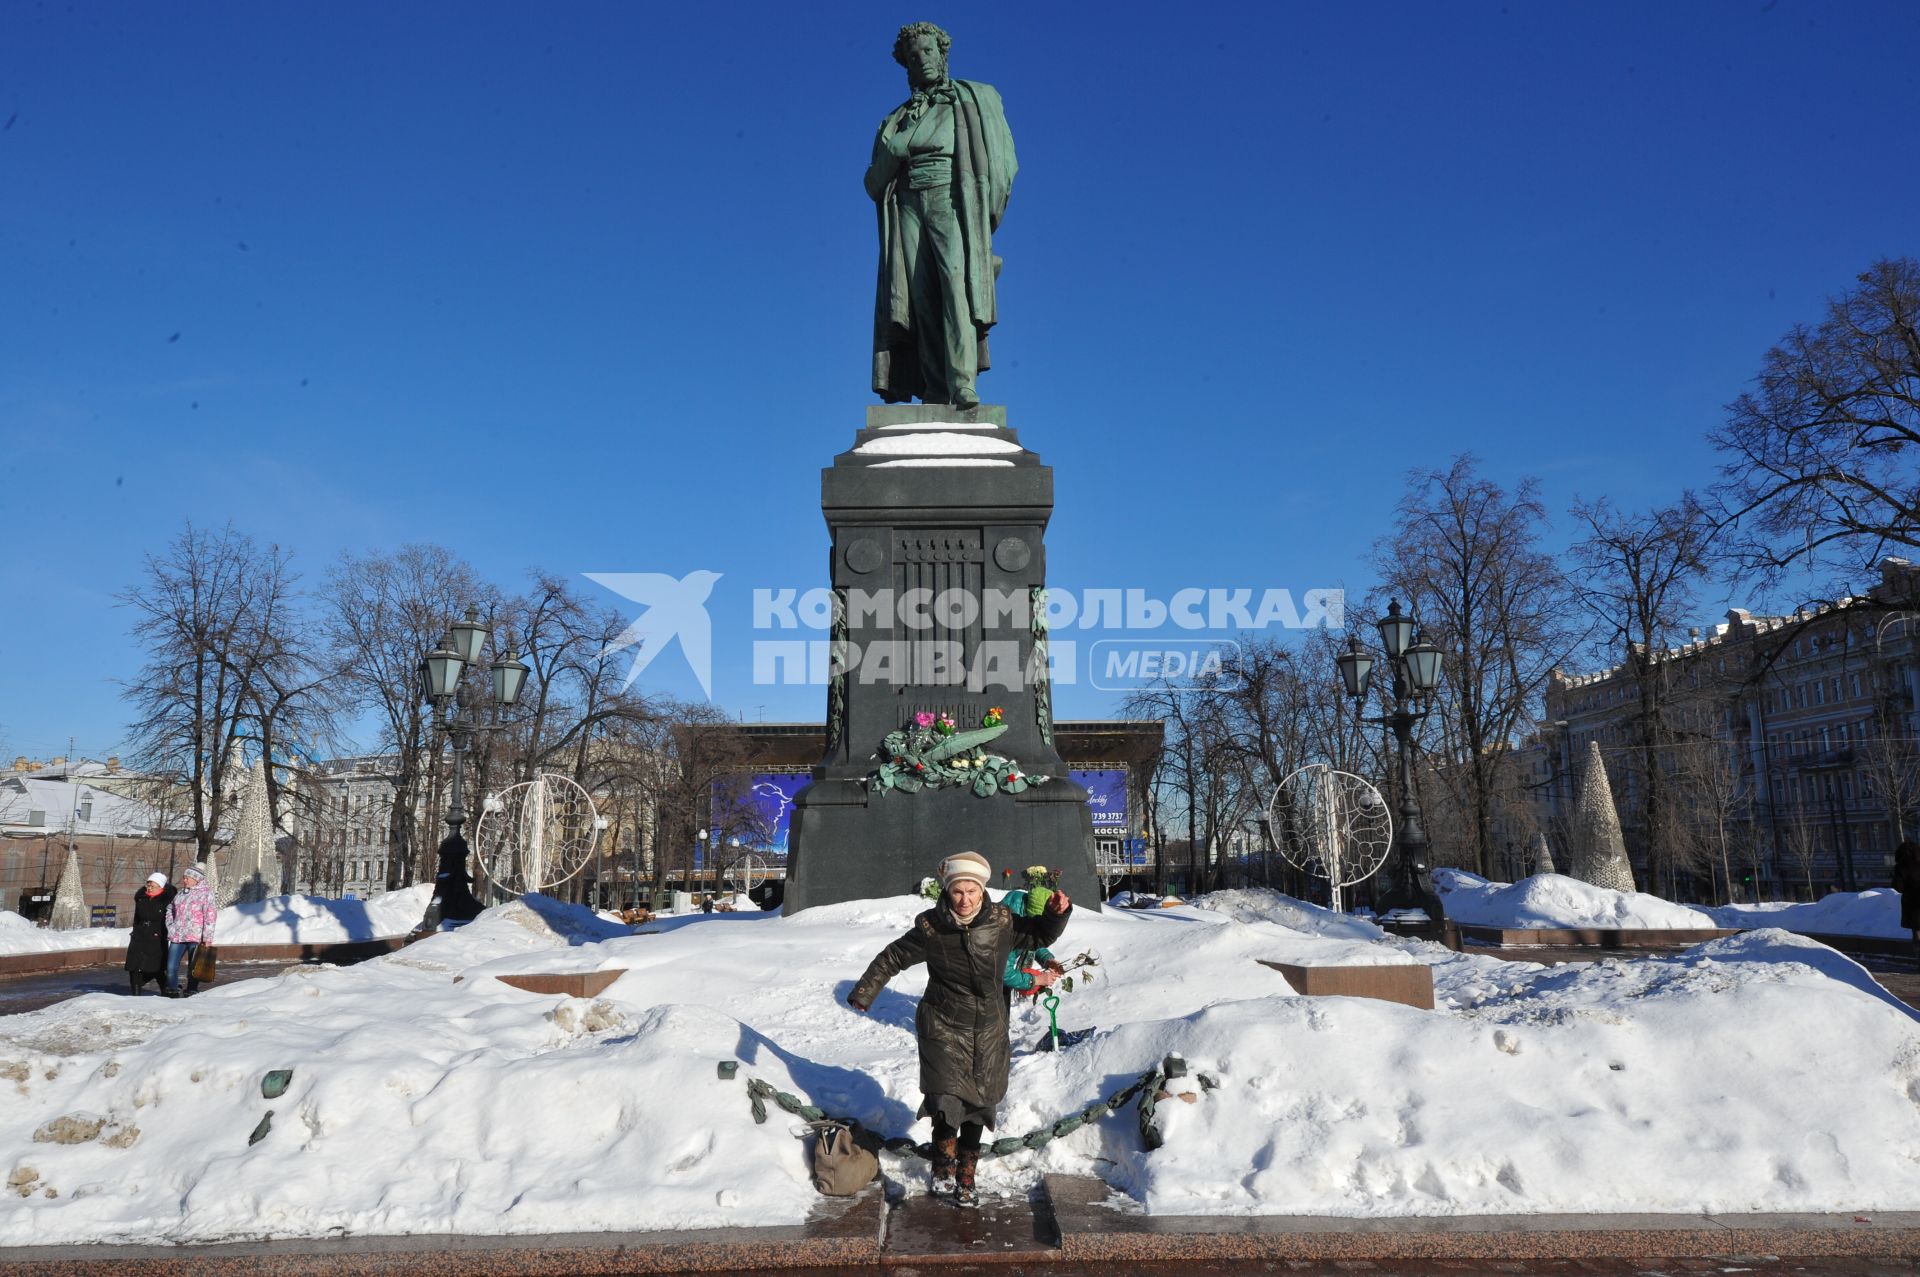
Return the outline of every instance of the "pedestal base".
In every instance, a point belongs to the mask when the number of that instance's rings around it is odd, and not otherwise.
[[[784,910],[788,915],[817,904],[914,893],[923,879],[937,874],[939,861],[951,853],[972,850],[985,856],[994,870],[993,889],[1024,885],[1021,870],[1040,863],[1061,870],[1060,884],[1079,906],[1098,907],[1099,887],[1094,865],[1091,821],[1086,789],[1064,777],[1015,795],[976,796],[964,789],[872,794],[857,782],[818,781],[797,795],[791,821],[790,852]],[[1001,872],[1015,870],[1010,880]]]
[[[912,893],[947,854],[976,850],[994,866],[994,888],[1015,885],[999,871],[1041,865],[1060,870],[1065,891],[1094,908],[1098,893],[1087,791],[1072,781],[1054,743],[1044,615],[1045,531],[1052,512],[1052,471],[1007,428],[1004,409],[990,404],[965,413],[940,405],[870,406],[853,445],[822,472],[822,512],[832,538],[830,569],[835,598],[834,671],[828,693],[826,754],[795,801],[790,828],[786,912],[842,901]],[[941,717],[972,731],[991,713],[1001,730],[990,744],[974,745],[1029,778],[1049,778],[1020,792],[976,796],[971,782],[939,788],[869,790],[865,780],[883,761],[889,735]]]

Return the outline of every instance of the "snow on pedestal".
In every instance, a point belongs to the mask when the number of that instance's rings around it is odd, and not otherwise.
[[[90,918],[81,883],[81,871],[76,850],[70,849],[56,888],[50,926],[56,930],[73,930],[87,928]]]
[[[1535,861],[1533,870],[1534,874],[1551,874],[1559,872],[1553,859],[1548,840],[1544,832],[1537,832],[1534,849]]]
[[[274,831],[269,809],[268,784],[264,760],[255,760],[238,804],[233,837],[226,855],[226,872],[215,884],[216,898],[222,906],[237,903],[257,903],[273,893],[267,876],[276,859]]]
[[[1569,875],[1594,885],[1612,890],[1631,892],[1636,890],[1616,809],[1597,741],[1589,741],[1587,754],[1575,796],[1572,835],[1573,863]]]

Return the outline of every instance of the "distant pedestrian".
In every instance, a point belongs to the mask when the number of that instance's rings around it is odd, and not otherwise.
[[[172,997],[188,996],[197,990],[191,976],[192,962],[200,946],[212,942],[218,910],[204,870],[197,864],[187,868],[181,875],[183,888],[172,901],[167,912],[167,954],[166,995]],[[183,961],[186,968],[184,983],[182,973]]]
[[[1016,947],[1038,949],[1057,940],[1066,927],[1071,903],[1065,892],[1053,891],[1042,915],[1016,917],[1002,904],[989,902],[984,891],[991,870],[983,855],[961,851],[940,862],[942,897],[935,907],[917,915],[912,928],[873,959],[846,1000],[857,1011],[866,1012],[889,978],[922,961],[928,965],[928,982],[915,1017],[923,1101],[918,1115],[933,1118],[932,1188],[936,1194],[951,1194],[960,1206],[978,1205],[975,1176],[983,1129],[995,1127],[996,1107],[1006,1094],[1010,1061],[1008,996],[1002,991],[1006,961]]]
[[[1895,852],[1892,885],[1900,894],[1900,926],[1908,931],[1915,944],[1920,946],[1920,844],[1910,840],[1900,842]]]
[[[714,900],[712,894],[708,894],[703,897],[702,908],[703,914],[710,914],[714,912]]]
[[[178,890],[169,884],[166,873],[152,873],[134,897],[133,920],[125,963],[132,995],[138,996],[147,980],[165,983],[168,953],[167,912]]]
[[[466,922],[477,917],[484,907],[471,891],[472,875],[467,868],[470,851],[464,836],[456,832],[444,839],[438,850],[438,864],[433,898],[440,906],[441,921]]]

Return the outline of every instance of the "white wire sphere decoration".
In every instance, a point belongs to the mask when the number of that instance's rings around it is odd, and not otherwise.
[[[739,893],[747,893],[767,880],[768,872],[767,862],[761,857],[752,853],[747,853],[734,860],[725,871],[725,882]]]
[[[544,774],[486,797],[475,833],[475,853],[484,874],[502,891],[513,896],[548,890],[577,875],[591,862],[600,831],[606,826],[587,792],[569,777]]]
[[[1378,790],[1364,778],[1321,764],[1308,764],[1285,777],[1269,800],[1267,814],[1274,843],[1289,864],[1337,886],[1362,882],[1384,865],[1392,844],[1392,819],[1388,805]]]

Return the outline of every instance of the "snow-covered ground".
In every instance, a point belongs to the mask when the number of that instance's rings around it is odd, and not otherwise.
[[[1910,933],[1899,926],[1900,894],[1888,887],[1853,893],[1832,893],[1811,903],[1783,902],[1724,906],[1712,911],[1721,926],[1748,928],[1757,927],[1779,927],[1803,933],[1910,939]]]
[[[1436,868],[1431,876],[1448,918],[1460,923],[1515,929],[1546,928],[1616,928],[1711,929],[1721,926],[1707,910],[1673,903],[1646,893],[1614,891],[1558,874],[1538,874],[1513,884],[1493,882],[1460,869]]]
[[[1813,903],[1777,902],[1708,907],[1677,904],[1649,894],[1613,891],[1557,874],[1536,875],[1513,884],[1493,882],[1463,870],[1438,867],[1432,874],[1448,918],[1461,923],[1514,929],[1553,928],[1749,929],[1775,927],[1800,933],[1907,939],[1910,934],[1899,926],[1899,892],[1884,888],[1852,893],[1832,893]]]
[[[638,933],[534,896],[373,962],[235,983],[180,1002],[91,995],[0,1022],[1,1244],[199,1240],[340,1233],[500,1233],[763,1224],[801,1220],[815,1199],[789,1115],[752,1123],[744,1081],[716,1078],[719,1060],[883,1133],[924,1136],[912,1022],[925,968],[905,973],[861,1016],[843,1001],[865,963],[925,906],[912,896],[815,908],[798,915],[713,913],[657,920]],[[1031,1052],[1041,1020],[1016,1012],[1016,1056],[998,1133],[1023,1134],[1121,1088],[1173,1049],[1221,1084],[1194,1104],[1164,1102],[1165,1148],[1144,1152],[1132,1109],[1035,1150],[982,1164],[984,1185],[1015,1190],[1046,1169],[1102,1176],[1146,1211],[1232,1214],[1441,1215],[1489,1212],[1920,1209],[1920,1027],[1844,956],[1778,930],[1762,930],[1667,957],[1544,968],[1446,952],[1267,892],[1238,891],[1164,910],[1077,912],[1057,953],[1098,949],[1098,976],[1062,999],[1062,1027],[1099,1026],[1086,1042],[1057,1054]],[[1424,962],[1432,967],[1440,1008],[1297,996],[1257,957],[1300,962]],[[491,979],[496,973],[608,969],[627,969],[597,1000],[532,995]],[[884,1168],[920,1190],[925,1165],[888,1156]],[[295,1070],[284,1097],[261,1098],[264,1073]],[[272,1131],[250,1148],[247,1135],[271,1108]]]
[[[229,906],[220,912],[215,931],[215,944],[333,943],[406,935],[421,921],[432,892],[431,884],[423,884],[363,900],[284,895],[256,903]],[[126,948],[131,928],[90,928],[61,932],[39,927],[17,914],[0,910],[0,955],[100,948]]]

